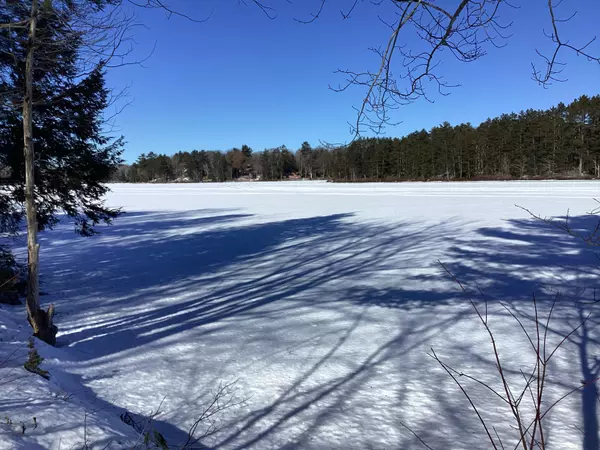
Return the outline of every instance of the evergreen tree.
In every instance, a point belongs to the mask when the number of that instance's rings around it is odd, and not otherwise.
[[[114,181],[122,181],[124,176],[135,177],[137,181],[168,180],[185,172],[191,181],[210,179],[214,181],[226,181],[244,176],[259,177],[265,180],[282,180],[297,172],[304,178],[333,178],[346,181],[381,180],[447,180],[493,178],[522,178],[567,176],[600,177],[600,96],[590,97],[584,96],[567,105],[562,103],[546,111],[528,110],[488,119],[476,127],[468,123],[452,126],[448,121],[428,131],[420,130],[401,138],[361,138],[344,147],[312,148],[306,140],[293,155],[284,145],[255,154],[245,145],[226,153],[211,151],[178,152],[170,158],[171,176],[164,155],[142,154],[125,176],[122,169],[114,176]]]
[[[107,105],[108,92],[104,86],[104,77],[102,71],[94,71],[89,76],[72,86],[55,99],[45,102],[53,96],[52,86],[59,74],[44,73],[37,82],[37,101],[33,113],[33,126],[37,158],[35,167],[37,218],[40,230],[54,225],[62,212],[73,218],[78,232],[84,235],[94,234],[96,225],[102,222],[108,223],[119,214],[117,210],[106,207],[102,199],[108,190],[104,183],[118,167],[123,145],[123,139],[112,140],[102,134],[102,113]],[[22,121],[19,109],[3,108],[0,118],[0,160],[9,173],[2,181],[13,188],[14,198],[21,206],[25,199],[24,188],[25,180]],[[15,87],[22,83],[18,67],[14,67]],[[0,49],[0,58],[7,55]]]
[[[77,231],[83,235],[94,234],[94,226],[102,222],[109,223],[119,211],[105,207],[102,199],[107,190],[104,184],[119,165],[122,139],[112,140],[102,133],[102,111],[108,106],[108,93],[104,84],[103,61],[89,67],[89,60],[81,56],[83,47],[89,49],[82,22],[76,23],[76,19],[90,18],[106,4],[104,0],[55,2],[34,0],[0,0],[0,37],[0,159],[3,164],[4,183],[11,187],[0,195],[11,197],[14,215],[22,218],[26,210],[28,250],[28,281],[27,306],[28,318],[35,335],[49,343],[54,344],[57,329],[52,322],[54,310],[51,305],[47,312],[40,308],[38,279],[39,244],[37,240],[37,230],[53,226],[62,212],[74,219]]]

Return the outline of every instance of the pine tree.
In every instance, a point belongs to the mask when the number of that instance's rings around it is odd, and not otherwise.
[[[74,220],[76,231],[87,236],[95,233],[95,225],[103,222],[108,223],[119,214],[118,210],[107,208],[102,199],[107,190],[104,184],[119,165],[123,139],[114,140],[102,135],[103,111],[107,106],[109,94],[104,84],[104,76],[101,63],[88,71],[82,71],[80,55],[85,38],[73,23],[77,5],[73,2],[61,2],[60,7],[49,1],[2,0],[0,4],[0,22],[18,25],[0,28],[0,156],[5,174],[3,183],[9,185],[15,213],[22,219],[27,209],[29,272],[27,307],[29,320],[36,336],[54,344],[56,328],[52,323],[53,307],[46,312],[40,309],[38,286],[38,259],[39,245],[36,238],[38,229],[53,227],[62,211]],[[99,5],[103,2],[98,0],[93,3]]]

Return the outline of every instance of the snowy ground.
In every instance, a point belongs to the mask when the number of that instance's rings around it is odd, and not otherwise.
[[[531,368],[533,359],[519,326],[498,303],[504,300],[531,330],[534,292],[543,315],[557,291],[560,295],[548,340],[552,345],[591,312],[592,316],[553,359],[546,400],[547,406],[584,380],[593,380],[600,375],[600,317],[591,303],[598,280],[594,249],[528,216],[516,203],[546,216],[564,215],[569,208],[574,229],[592,229],[596,223],[583,214],[596,206],[593,198],[600,195],[599,182],[514,182],[367,184],[348,185],[313,182],[184,185],[114,185],[107,203],[125,208],[126,214],[95,238],[77,238],[68,223],[42,235],[42,300],[57,305],[58,349],[36,343],[51,377],[49,382],[22,370],[27,334],[22,308],[3,306],[0,310],[0,414],[13,422],[0,426],[0,448],[83,448],[121,448],[134,445],[138,435],[118,418],[123,411],[147,414],[162,404],[154,425],[174,446],[185,442],[188,429],[219,384],[236,381],[234,405],[217,416],[222,430],[201,442],[206,448],[233,449],[391,449],[422,448],[408,426],[435,450],[489,448],[481,424],[452,380],[427,353],[431,348],[450,365],[498,387],[487,337],[463,293],[442,269],[438,259],[474,293],[479,287],[488,298],[490,323],[497,336],[506,371],[515,383],[523,379],[519,371]],[[598,449],[597,394],[593,383],[556,406],[547,417],[547,439],[552,449]],[[516,445],[508,408],[479,386],[465,383],[508,449]],[[21,435],[21,421],[28,429]]]

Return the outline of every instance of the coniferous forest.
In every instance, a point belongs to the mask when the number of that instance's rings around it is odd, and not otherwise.
[[[327,179],[341,181],[446,180],[553,178],[600,178],[600,96],[583,96],[567,105],[560,104],[548,110],[529,110],[489,119],[475,127],[468,123],[454,126],[446,122],[429,130],[416,131],[402,138],[373,138],[359,139],[346,146],[323,146],[313,147],[305,141],[299,149],[289,149],[284,146],[255,152],[246,145],[226,151],[202,150],[175,153],[171,156],[152,153],[142,154],[134,164],[121,166],[112,180],[123,182],[221,181],[250,179],[275,180],[294,178]]]

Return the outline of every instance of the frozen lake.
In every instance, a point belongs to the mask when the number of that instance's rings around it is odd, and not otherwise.
[[[516,386],[535,361],[521,329],[498,302],[503,301],[532,330],[533,292],[544,315],[552,298],[560,294],[548,341],[555,343],[591,312],[592,316],[557,353],[549,369],[547,406],[581,382],[599,377],[599,319],[590,301],[598,284],[595,249],[531,217],[516,204],[545,216],[562,216],[569,210],[574,230],[594,229],[595,221],[584,213],[596,207],[594,197],[600,197],[600,182],[581,181],[372,184],[334,184],[317,182],[247,183],[187,185],[113,185],[106,202],[127,212],[97,237],[77,238],[66,224],[42,236],[42,290],[49,294],[42,301],[57,303],[60,349],[48,356],[47,366],[67,391],[74,382],[84,386],[77,395],[98,408],[95,414],[148,413],[165,398],[155,425],[173,443],[181,442],[211,389],[236,380],[235,397],[243,402],[217,415],[221,430],[201,442],[209,448],[405,449],[422,448],[406,424],[434,449],[487,448],[484,430],[454,382],[427,353],[432,349],[453,367],[500,387],[486,333],[464,294],[440,265],[440,260],[483,305],[478,289],[489,299],[490,324],[497,337],[505,368]],[[556,406],[546,420],[550,449],[598,449],[597,401],[593,383]],[[488,391],[465,379],[465,384],[508,449],[516,445],[509,409]],[[58,442],[59,430],[48,429],[38,442]],[[95,432],[100,443],[104,431]]]

